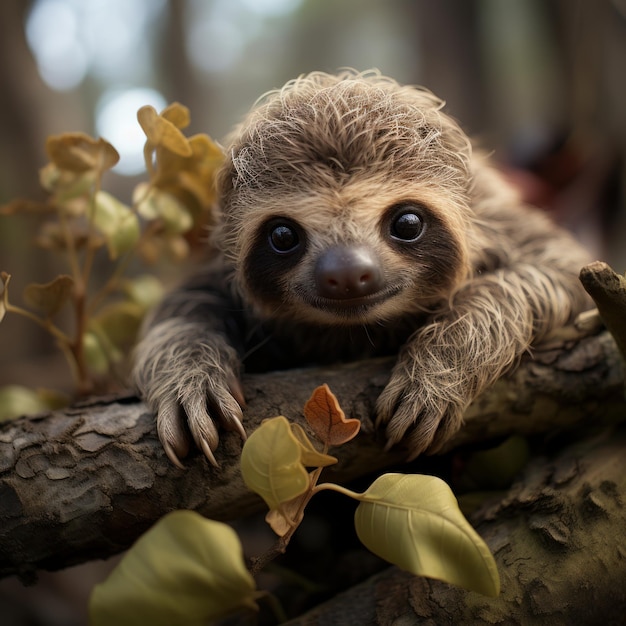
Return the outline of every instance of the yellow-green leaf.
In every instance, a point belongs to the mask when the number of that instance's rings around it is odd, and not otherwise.
[[[288,421],[283,415],[263,421],[261,425],[245,442],[241,457],[241,470],[244,481],[249,488],[263,498],[270,509],[277,509],[285,502],[292,499],[305,492],[309,485],[309,476],[301,461],[301,446],[293,434]]]
[[[161,219],[167,233],[172,235],[186,233],[193,225],[193,218],[185,206],[176,197],[171,194],[155,188],[150,189],[146,194],[144,187],[138,187],[136,191],[137,197],[140,198],[137,204],[137,210],[141,216],[148,220]]]
[[[96,586],[91,596],[89,608],[91,626],[136,626],[143,623],[152,626],[203,626],[228,614],[241,607],[257,610],[255,581],[245,567],[241,545],[235,532],[228,525],[207,519],[192,511],[176,511],[164,517],[135,543],[104,583]]]
[[[61,203],[65,206],[68,201],[85,196],[90,192],[97,178],[97,174],[95,170],[75,171],[60,170],[55,163],[49,163],[39,171],[39,175],[40,183],[45,190],[53,193],[57,204]]]
[[[114,259],[128,251],[133,247],[139,238],[140,234],[139,220],[133,211],[110,194],[100,190],[96,196],[95,210],[93,216],[93,223],[105,238],[110,257]]]
[[[435,477],[419,475],[385,474],[376,480],[365,493],[359,496],[360,503],[355,514],[355,525],[358,536],[365,546],[380,557],[412,573],[442,580],[493,597],[499,595],[500,583],[496,564],[488,548],[460,511],[455,496],[445,482]]]
[[[192,150],[188,140],[174,124],[158,114],[152,106],[147,105],[139,109],[137,116],[139,122],[150,144],[159,147],[163,147],[181,156],[191,156]]]
[[[25,387],[17,385],[9,385],[0,388],[0,422],[6,421],[24,415],[34,414],[43,411],[48,407],[35,390]]]
[[[338,459],[332,455],[328,455],[318,451],[314,446],[303,428],[299,424],[291,423],[290,425],[294,436],[301,445],[301,463],[306,467],[326,467],[337,463]]]
[[[122,285],[124,293],[135,303],[139,305],[144,311],[149,309],[161,301],[164,294],[164,289],[163,284],[155,275],[145,274],[124,281]]]
[[[126,300],[111,303],[104,307],[90,322],[90,330],[94,331],[99,337],[102,344],[102,334],[106,335],[108,342],[117,347],[126,348],[135,341],[145,310],[142,306],[134,302]]]
[[[180,103],[174,102],[166,107],[161,113],[161,117],[167,120],[179,129],[186,128],[190,123],[190,113],[188,108]]]
[[[73,292],[74,284],[72,277],[65,275],[59,275],[51,282],[44,284],[39,284],[35,283],[27,285],[24,290],[24,301],[31,307],[40,311],[47,317],[53,317],[71,297]]]
[[[72,172],[84,172],[88,170],[94,170],[102,172],[111,168],[119,161],[119,155],[113,146],[100,137],[98,141],[83,133],[64,133],[64,134],[48,137],[46,144],[46,149],[51,160],[60,170],[66,170]]]
[[[101,375],[108,373],[110,363],[108,355],[97,334],[92,331],[84,333],[82,340],[84,357],[87,364],[92,371]]]

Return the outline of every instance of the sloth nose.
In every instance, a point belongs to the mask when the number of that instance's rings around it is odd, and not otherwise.
[[[335,299],[349,299],[371,295],[382,288],[382,274],[378,260],[369,249],[362,246],[334,246],[322,253],[318,259],[315,268],[315,278],[318,294],[323,297]]]

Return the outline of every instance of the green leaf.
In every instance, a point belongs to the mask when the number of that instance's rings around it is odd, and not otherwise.
[[[46,404],[41,398],[38,392],[29,388],[17,385],[9,385],[4,387],[0,388],[0,422],[6,421],[24,415],[34,414],[42,411],[48,408]]]
[[[51,162],[41,169],[39,173],[39,177],[40,183],[45,190],[55,194],[55,199],[57,203],[67,204],[70,200],[86,196],[92,188],[97,177],[96,170],[89,170],[78,172],[59,169],[55,164]]]
[[[301,447],[301,463],[306,467],[326,467],[337,463],[338,459],[332,455],[328,455],[318,451],[314,446],[303,428],[299,424],[291,423],[290,425],[292,433],[299,443]]]
[[[179,234],[184,233],[191,229],[193,225],[193,218],[183,203],[171,194],[156,188],[152,188],[146,193],[145,186],[139,185],[135,191],[135,196],[137,203],[137,209],[140,215],[148,220],[161,219],[168,234]]]
[[[145,274],[124,281],[122,285],[124,293],[129,297],[131,301],[137,304],[145,311],[151,308],[163,299],[164,291],[163,284],[155,275]]]
[[[137,216],[130,208],[122,203],[109,193],[100,190],[96,196],[96,201],[93,219],[94,225],[105,238],[112,260],[129,251],[135,245],[140,235],[140,228]]]
[[[241,457],[241,470],[244,481],[249,488],[263,498],[270,509],[279,509],[282,503],[293,499],[305,492],[309,485],[309,476],[301,461],[301,445],[292,433],[288,420],[283,415],[263,421],[261,425],[245,442]]]
[[[360,502],[355,514],[355,526],[359,538],[367,548],[382,558],[414,574],[439,579],[493,597],[499,595],[500,583],[496,564],[487,546],[461,513],[454,495],[446,483],[436,477],[419,475],[385,474],[376,480],[365,493],[358,496]]]
[[[120,300],[107,305],[95,316],[90,321],[89,330],[93,331],[98,337],[103,345],[106,343],[116,347],[128,349],[129,345],[135,342],[145,311],[139,304],[125,300]],[[108,340],[103,341],[103,333]]]
[[[192,511],[175,511],[165,516],[136,542],[105,582],[95,587],[90,599],[90,626],[136,626],[143,623],[152,626],[200,626],[222,617],[241,607],[257,610],[255,581],[245,567],[241,545],[235,532],[228,525],[207,519]]]
[[[59,275],[51,282],[44,284],[33,283],[26,286],[24,290],[24,299],[28,305],[40,311],[50,318],[54,316],[72,296],[74,285],[72,277],[65,275]]]
[[[82,342],[83,348],[83,354],[86,362],[91,370],[98,374],[102,375],[108,372],[110,363],[107,351],[102,344],[98,334],[92,331],[89,331],[83,334]]]

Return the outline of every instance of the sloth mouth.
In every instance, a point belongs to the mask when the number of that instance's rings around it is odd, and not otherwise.
[[[330,298],[318,296],[310,300],[309,304],[315,309],[330,313],[342,318],[361,318],[376,306],[391,299],[399,293],[402,289],[399,285],[374,294],[349,298]]]

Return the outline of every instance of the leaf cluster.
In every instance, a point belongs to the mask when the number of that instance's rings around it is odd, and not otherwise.
[[[363,493],[356,493],[332,483],[317,483],[323,468],[336,463],[338,458],[328,454],[329,449],[345,444],[359,433],[360,420],[348,419],[326,384],[315,390],[303,410],[310,432],[280,416],[266,420],[246,441],[241,458],[242,476],[248,487],[263,498],[270,510],[265,519],[278,536],[276,546],[263,556],[251,560],[251,573],[245,567],[241,545],[231,528],[190,511],[181,511],[167,515],[138,541],[104,583],[96,587],[92,595],[90,609],[92,625],[116,623],[121,626],[139,623],[192,625],[205,623],[242,608],[257,610],[257,600],[269,595],[257,591],[252,576],[286,549],[289,540],[303,518],[303,512],[311,497],[323,489],[334,490],[358,501],[354,522],[357,535],[365,546],[380,557],[414,574],[439,579],[488,596],[498,596],[500,588],[498,571],[489,549],[464,517],[450,488],[438,477],[418,475],[386,474],[380,477]]]
[[[25,288],[23,296],[24,306],[16,306],[9,297],[10,274],[0,273],[0,322],[6,313],[14,313],[28,318],[48,331],[67,358],[74,377],[78,394],[91,393],[98,381],[115,374],[134,340],[141,320],[145,313],[162,295],[161,283],[149,273],[132,279],[124,278],[129,266],[137,261],[151,264],[163,258],[180,262],[189,256],[190,246],[200,228],[209,221],[215,194],[215,173],[223,157],[220,148],[206,135],[185,136],[182,131],[190,122],[189,109],[175,102],[159,114],[150,106],[141,107],[137,118],[146,135],[144,154],[148,179],[135,187],[131,204],[126,204],[103,189],[103,176],[120,160],[116,148],[102,138],[95,139],[83,133],[66,133],[48,138],[45,146],[50,162],[40,170],[40,181],[48,195],[46,201],[15,200],[0,208],[0,214],[6,218],[21,214],[34,214],[42,220],[34,245],[58,254],[64,259],[68,271],[45,283],[32,283]],[[93,270],[96,260],[104,270],[100,279]],[[62,313],[71,308],[70,323]]]

